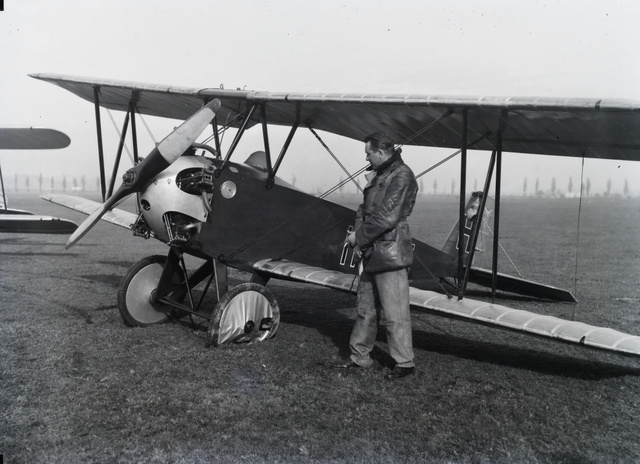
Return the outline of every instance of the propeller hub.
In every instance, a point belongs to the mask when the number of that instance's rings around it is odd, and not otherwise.
[[[135,183],[137,178],[137,173],[134,168],[131,168],[124,173],[122,177],[123,183],[123,187],[128,188],[132,187]]]

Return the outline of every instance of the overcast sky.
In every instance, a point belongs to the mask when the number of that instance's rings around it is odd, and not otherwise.
[[[521,1],[421,0],[399,1],[323,1],[108,0],[5,0],[0,17],[0,125],[44,126],[63,130],[73,141],[67,149],[43,153],[5,152],[0,154],[5,179],[30,171],[48,176],[95,177],[98,172],[93,105],[57,87],[27,77],[28,73],[46,72],[198,87],[218,87],[276,91],[322,91],[519,96],[554,96],[640,99],[640,2],[607,0]],[[551,177],[556,177],[558,188],[565,191],[570,177],[576,190],[581,177],[581,161],[535,156],[505,156],[506,190],[520,193],[526,176],[530,193],[537,178],[542,189],[549,188]],[[309,190],[332,182],[319,180],[318,167],[309,170],[309,156],[317,167],[333,163],[313,137],[305,136],[291,147],[306,156],[289,156],[282,165],[281,176]],[[640,163],[585,161],[585,177],[591,179],[592,191],[604,191],[608,179],[612,179],[612,192],[621,192],[626,178],[633,193],[640,196]],[[363,144],[327,138],[328,144],[351,170],[364,165]],[[458,168],[457,161],[424,177],[424,189],[433,190],[433,179],[438,179],[439,189],[449,190]],[[421,150],[419,156],[409,149],[406,157],[417,173],[451,152],[440,150]],[[108,154],[112,160],[118,138],[105,112],[103,122]],[[470,166],[470,188],[484,176],[486,157],[476,156]],[[156,140],[165,136],[165,126],[151,122]],[[141,137],[142,152],[151,150],[152,139]],[[336,182],[341,178],[337,167],[325,176]],[[257,146],[243,148],[249,153],[259,147],[260,136],[252,136]],[[113,113],[119,127],[124,115]]]

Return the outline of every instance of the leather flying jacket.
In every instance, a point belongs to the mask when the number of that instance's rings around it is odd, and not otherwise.
[[[399,151],[373,173],[369,173],[367,177],[368,183],[364,190],[364,200],[357,210],[355,225],[356,244],[362,249],[364,270],[368,272],[379,272],[408,267],[413,263],[412,239],[407,218],[411,214],[416,198],[418,187],[413,171],[402,160]]]

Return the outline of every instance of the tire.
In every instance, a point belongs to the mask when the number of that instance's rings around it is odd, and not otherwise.
[[[279,325],[280,315],[278,304],[270,291],[265,287],[256,283],[245,283],[234,287],[225,294],[214,308],[213,315],[209,328],[209,345],[217,346],[227,343],[252,343],[266,340],[274,336]]]
[[[119,311],[125,325],[132,327],[143,327],[166,322],[168,318],[168,310],[160,310],[165,306],[158,303],[151,303],[150,299],[157,286],[166,260],[166,256],[154,255],[143,259],[131,267],[121,282],[118,291],[118,303]]]

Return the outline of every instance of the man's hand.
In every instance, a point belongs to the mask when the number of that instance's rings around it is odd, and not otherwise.
[[[349,244],[352,248],[356,246],[356,242],[355,231],[353,231],[348,233],[347,238]]]
[[[362,257],[362,252],[359,246],[357,244],[354,248],[354,254],[356,258],[356,259],[360,260]]]
[[[360,248],[357,244],[356,241],[355,232],[349,232],[347,236],[347,240],[349,244],[353,249],[354,247],[354,254],[356,258],[358,260],[362,258],[362,252]]]

